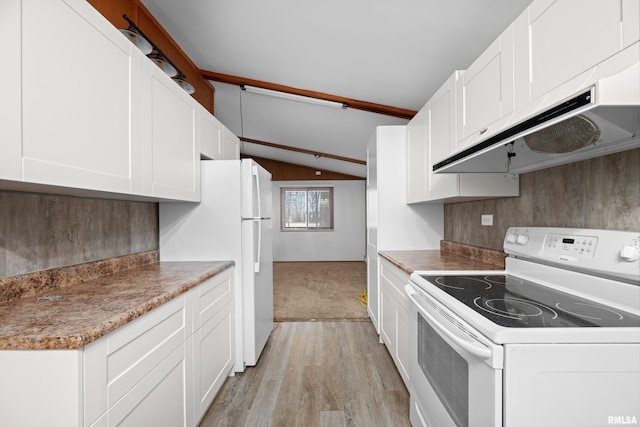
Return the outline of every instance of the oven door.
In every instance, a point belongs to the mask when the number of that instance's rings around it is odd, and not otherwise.
[[[444,427],[452,426],[463,427],[488,426],[497,427],[502,426],[502,381],[503,347],[493,343],[476,331],[418,286],[410,282],[405,287],[405,291],[412,302],[410,314],[411,351],[409,368],[412,386],[410,415],[413,426]]]

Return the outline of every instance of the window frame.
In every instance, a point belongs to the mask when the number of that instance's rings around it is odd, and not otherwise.
[[[298,187],[294,186],[288,187],[280,187],[280,231],[285,232],[330,232],[335,230],[334,217],[334,187],[330,186],[302,186]],[[306,206],[305,211],[306,227],[287,227],[285,223],[286,201],[285,203],[286,193],[293,191],[300,192],[302,191],[306,192]],[[329,191],[329,227],[309,227],[309,192],[319,192],[322,191]]]

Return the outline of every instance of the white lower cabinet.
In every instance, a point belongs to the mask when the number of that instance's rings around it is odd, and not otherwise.
[[[191,396],[190,392],[192,375],[187,351],[190,346],[191,337],[177,348],[124,396],[108,410],[107,426],[137,427],[142,426],[194,426],[193,414],[190,408]]]
[[[24,426],[77,427],[82,426],[83,403],[82,366],[82,351],[73,350],[4,350],[0,352],[0,426]],[[87,396],[85,400],[93,397]]]
[[[393,265],[384,258],[378,257],[379,269],[380,303],[380,334],[383,342],[386,346],[406,386],[410,389],[410,378],[408,374],[409,342],[410,337],[409,330],[409,306],[410,302],[404,292],[404,287],[409,281],[409,275]]]
[[[197,292],[193,293],[195,302],[193,344],[194,388],[194,411],[196,424],[200,421],[213,401],[229,373],[233,371],[233,367],[235,356],[234,350],[235,342],[233,300],[233,270],[227,270],[214,280],[197,287]]]
[[[191,390],[193,374],[189,372],[185,355],[186,342],[192,328],[191,323],[190,308],[183,295],[168,302],[121,328],[88,345],[84,350],[85,425],[89,425],[108,410],[107,425],[144,425],[136,422],[147,416],[156,415],[169,409],[181,415],[182,423],[167,423],[175,420],[176,414],[166,414],[166,425],[185,426],[192,426],[193,415],[186,404],[187,390]],[[160,403],[159,408],[152,414],[148,413],[149,402]]]
[[[234,348],[233,297],[233,267],[209,279],[196,287],[78,350],[50,350],[0,351],[0,425],[67,427],[96,426],[102,427],[121,426],[195,426],[206,412],[227,376],[233,373]]]

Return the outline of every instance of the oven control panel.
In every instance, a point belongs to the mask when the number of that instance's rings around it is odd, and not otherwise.
[[[511,228],[507,234],[505,240],[505,249],[507,245],[524,246],[529,245],[529,248],[521,248],[522,251],[527,252],[534,248],[537,253],[540,249],[540,238],[542,238],[541,252],[549,254],[555,254],[563,258],[567,261],[579,258],[593,258],[598,242],[598,237],[592,236],[550,232],[541,234],[529,228],[520,229],[516,228]]]
[[[513,227],[508,229],[504,241],[504,251],[508,254],[522,258],[527,258],[562,265],[569,265],[575,269],[629,279],[640,282],[640,232],[563,228],[531,227]]]
[[[592,258],[595,254],[598,238],[594,236],[579,236],[548,233],[544,242],[544,251],[572,257]]]

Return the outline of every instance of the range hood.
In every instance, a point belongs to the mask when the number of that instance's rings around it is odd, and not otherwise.
[[[489,172],[522,173],[640,147],[640,103],[622,106],[599,102],[596,95],[596,85],[561,103],[447,158],[433,165],[433,171],[439,173],[476,173]],[[634,91],[634,84],[627,89]]]

